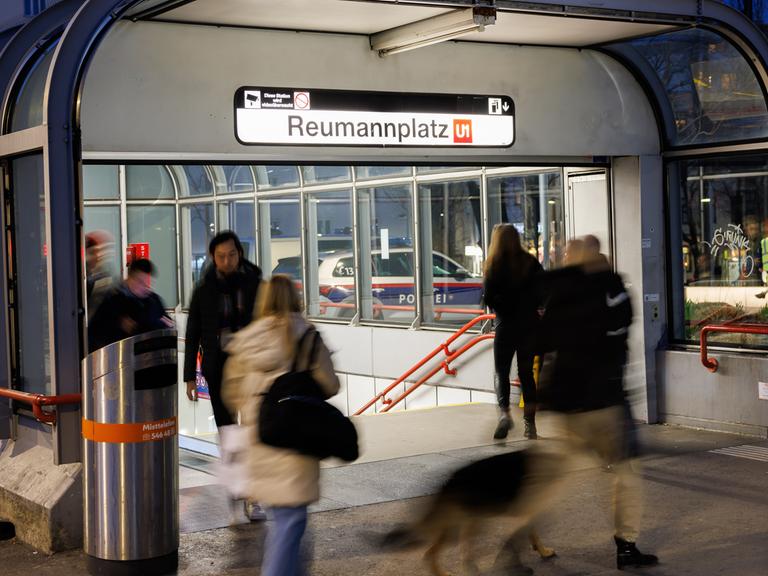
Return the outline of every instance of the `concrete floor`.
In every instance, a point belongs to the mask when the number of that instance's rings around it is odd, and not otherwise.
[[[419,549],[394,553],[378,548],[376,539],[399,523],[408,521],[448,472],[463,463],[504,449],[524,446],[517,428],[507,444],[493,445],[488,439],[495,423],[492,406],[467,406],[372,417],[361,422],[365,453],[360,463],[344,466],[329,464],[323,470],[323,499],[313,507],[310,522],[311,573],[318,576],[357,575],[381,576],[428,575]],[[656,576],[767,576],[768,562],[768,441],[740,436],[662,426],[642,426],[641,431],[644,448],[643,469],[646,491],[646,506],[639,546],[660,555],[661,565],[643,571]],[[230,526],[226,495],[214,480],[211,460],[184,453],[181,480],[181,520],[180,575],[258,575],[265,525],[245,523]],[[569,479],[567,490],[557,507],[538,524],[544,542],[557,549],[558,557],[546,563],[527,551],[523,559],[541,576],[616,574],[610,510],[611,473],[587,461]],[[0,574],[7,576],[53,576],[86,574],[83,554],[79,550],[46,557],[15,541],[0,542]],[[506,533],[502,522],[492,522],[485,528],[476,545],[481,569],[487,574]],[[462,574],[456,549],[446,552],[444,565],[455,574]]]

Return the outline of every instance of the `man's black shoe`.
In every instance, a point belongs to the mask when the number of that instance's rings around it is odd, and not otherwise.
[[[614,536],[617,548],[617,568],[621,570],[626,567],[636,567],[649,566],[658,564],[658,557],[654,555],[641,553],[637,548],[634,542],[627,541]]]

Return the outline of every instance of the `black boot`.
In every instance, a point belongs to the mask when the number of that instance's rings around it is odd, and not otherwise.
[[[500,415],[498,423],[494,433],[493,438],[498,440],[507,438],[508,434],[510,430],[514,425],[510,415],[508,411],[502,411],[502,414]]]
[[[535,420],[535,416],[525,416],[524,419],[525,426],[524,433],[525,438],[532,440],[538,439],[537,432]]]
[[[614,537],[617,548],[617,568],[621,570],[626,567],[637,567],[654,565],[658,563],[658,558],[654,555],[641,553],[637,548],[634,542],[627,541],[618,537]]]

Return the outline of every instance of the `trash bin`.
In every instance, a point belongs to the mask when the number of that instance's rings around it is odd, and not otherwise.
[[[86,358],[84,370],[82,435],[83,439],[84,546],[89,572],[94,575],[164,574],[175,571],[178,563],[179,527],[178,519],[177,366],[177,332],[173,330],[156,330],[117,342],[92,353]]]

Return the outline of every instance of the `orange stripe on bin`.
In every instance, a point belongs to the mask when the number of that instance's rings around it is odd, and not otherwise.
[[[135,423],[100,423],[83,418],[82,423],[82,435],[84,439],[97,442],[110,443],[131,443],[161,441],[177,434],[177,418],[173,417],[156,421]]]

